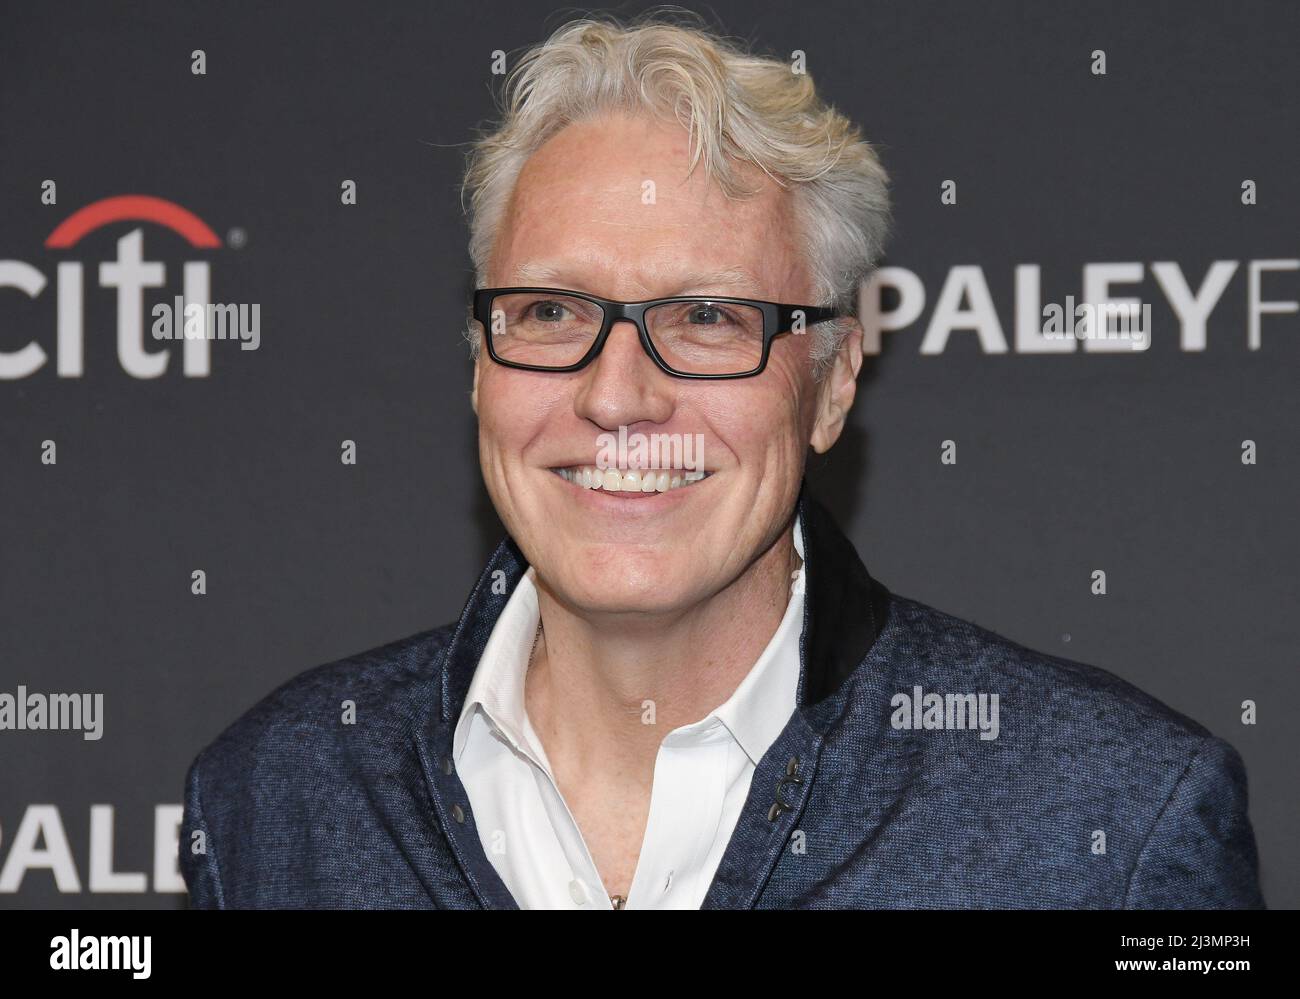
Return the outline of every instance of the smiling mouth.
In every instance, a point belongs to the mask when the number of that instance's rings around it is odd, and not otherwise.
[[[614,493],[634,493],[649,494],[666,492],[692,485],[712,475],[712,472],[700,471],[641,469],[635,470],[600,469],[595,466],[571,466],[549,469],[568,482],[583,488]]]

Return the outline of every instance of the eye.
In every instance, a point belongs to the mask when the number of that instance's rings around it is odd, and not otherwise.
[[[707,324],[712,325],[727,321],[730,317],[725,311],[713,304],[700,304],[692,306],[688,314],[689,321],[694,324]]]
[[[566,307],[562,303],[552,300],[545,300],[534,303],[529,309],[529,317],[545,322],[553,322],[563,320],[567,311]]]

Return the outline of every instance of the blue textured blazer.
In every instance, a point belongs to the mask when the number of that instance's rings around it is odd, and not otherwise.
[[[799,501],[804,527],[806,593],[797,710],[761,761],[703,908],[1262,908],[1244,770],[1238,752],[1206,729],[1107,671],[1028,650],[991,632],[890,592],[868,574],[852,545],[805,489]],[[496,549],[457,622],[300,674],[253,707],[201,752],[188,771],[179,861],[194,906],[208,908],[518,908],[484,851],[465,790],[451,762],[452,733],[479,657],[509,593],[528,565],[509,537]],[[931,694],[998,695],[998,736],[986,739],[951,709],[921,714],[900,698]]]

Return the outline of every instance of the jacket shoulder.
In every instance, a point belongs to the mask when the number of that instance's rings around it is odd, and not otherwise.
[[[981,626],[893,593],[884,629],[855,678],[854,724],[843,731],[841,743],[862,745],[853,734],[887,725],[875,766],[885,768],[889,786],[908,789],[891,807],[905,815],[905,801],[951,835],[954,822],[969,835],[982,864],[975,867],[1008,889],[992,905],[1088,908],[1260,908],[1257,852],[1249,819],[1246,771],[1236,748],[1203,725],[1108,670],[1034,650]],[[906,848],[913,860],[930,850],[934,868],[953,864],[949,842],[918,832]],[[894,697],[908,708],[890,715]]]
[[[1088,735],[1091,739],[1146,743],[1154,740],[1178,744],[1189,756],[1211,734],[1205,726],[1107,669],[1029,648],[1005,636],[912,599],[893,594],[888,622],[899,660],[911,664],[903,672],[916,674],[917,682],[928,681],[925,691],[999,693],[1003,711],[1013,711],[1005,720],[1023,736],[1033,733],[1045,738],[1054,732],[1067,739]]]
[[[187,771],[178,861],[195,908],[215,908],[307,903],[292,892],[276,893],[274,873],[290,863],[276,844],[293,843],[326,801],[354,816],[365,793],[365,780],[348,749],[346,710],[350,701],[361,720],[378,719],[379,725],[365,725],[365,732],[396,741],[439,690],[437,666],[455,628],[447,624],[304,671],[274,689],[231,724],[197,755]],[[301,887],[286,873],[283,883]],[[302,864],[302,851],[288,850]]]
[[[1255,838],[1248,816],[1247,776],[1238,750],[1199,723],[1110,671],[1032,649],[973,623],[894,593],[883,634],[883,659],[867,659],[888,671],[886,697],[897,691],[997,697],[990,741],[983,730],[975,742],[970,731],[895,732],[915,763],[918,785],[957,810],[978,816],[1019,843],[1018,865],[1033,876],[1024,888],[1028,896],[1054,885],[1040,904],[1134,908],[1262,908]],[[1113,867],[1095,863],[1101,833]]]
[[[359,705],[383,703],[388,711],[419,696],[417,691],[436,684],[435,667],[455,627],[449,624],[408,636],[356,654],[307,669],[275,688],[225,728],[200,755],[208,757],[209,767],[216,770],[226,758],[260,747],[293,747],[317,732],[334,730],[345,700]]]

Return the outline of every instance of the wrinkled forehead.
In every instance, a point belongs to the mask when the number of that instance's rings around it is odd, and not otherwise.
[[[605,118],[571,124],[547,141],[524,164],[501,222],[490,266],[493,284],[576,287],[574,280],[584,277],[620,287],[618,294],[692,294],[693,290],[757,297],[774,295],[788,287],[796,245],[791,194],[750,164],[737,164],[744,184],[758,189],[751,197],[730,197],[700,163],[692,172],[686,129],[641,119]]]

